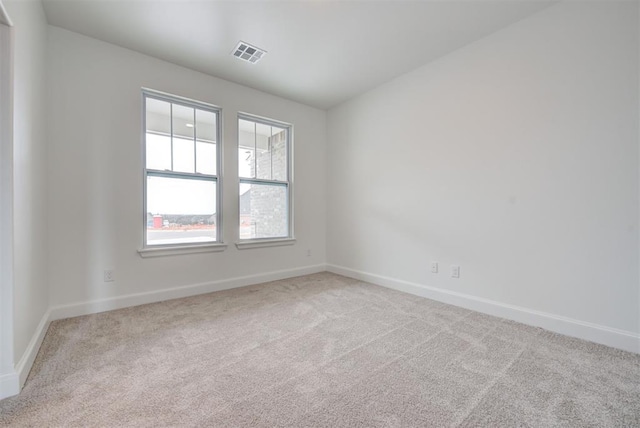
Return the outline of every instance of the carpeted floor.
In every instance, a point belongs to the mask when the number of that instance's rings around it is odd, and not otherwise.
[[[244,288],[53,322],[21,395],[0,402],[0,425],[23,426],[213,426],[217,427],[274,426],[306,427],[373,426],[574,426],[623,427],[640,426],[640,355],[632,354],[327,273],[322,273]]]

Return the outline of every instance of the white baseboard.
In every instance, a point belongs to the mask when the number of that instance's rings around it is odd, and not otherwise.
[[[48,329],[51,319],[51,310],[48,310],[43,316],[23,355],[17,364],[16,369],[19,379],[19,388],[21,389],[25,383]]]
[[[369,273],[327,263],[327,271],[368,282],[389,288],[472,310],[542,328],[558,333],[586,340],[631,352],[640,353],[640,334],[573,319],[478,297],[465,294]]]
[[[0,399],[6,398],[15,395],[19,394],[28,376],[46,334],[50,321],[50,310],[48,310],[41,319],[25,351],[12,372],[0,375]]]
[[[56,306],[51,308],[51,320],[55,320],[97,313],[145,304],[219,291],[272,281],[278,280],[325,271],[325,264],[304,267],[270,272],[209,282],[142,293],[132,294],[110,298]]]
[[[19,377],[17,372],[15,370],[8,373],[2,374],[0,376],[0,400],[18,394],[20,391]]]

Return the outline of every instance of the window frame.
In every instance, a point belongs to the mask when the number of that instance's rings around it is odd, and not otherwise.
[[[223,160],[222,127],[222,109],[214,105],[142,87],[142,118],[141,135],[143,192],[142,205],[142,246],[138,251],[142,257],[151,257],[192,253],[211,252],[223,251],[226,247],[223,238],[223,225],[222,204],[223,180],[222,176]],[[147,168],[146,150],[147,146],[147,99],[154,99],[189,108],[197,109],[215,114],[216,120],[216,175],[197,173],[195,169],[193,173],[176,171],[158,170]],[[194,242],[186,242],[171,244],[163,244],[149,245],[147,239],[147,181],[149,176],[205,181],[215,183],[216,191],[215,199],[216,207],[215,221],[216,227],[216,240],[202,243]],[[171,107],[171,130],[169,136],[173,139],[173,107]],[[194,151],[194,164],[197,164],[197,151]],[[197,143],[197,131],[194,131],[194,143]]]
[[[245,249],[278,246],[291,245],[296,242],[294,231],[294,169],[293,163],[294,143],[294,128],[293,124],[244,112],[238,112],[236,122],[236,126],[238,131],[235,151],[238,155],[240,146],[240,120],[250,121],[259,124],[281,128],[286,130],[286,167],[287,181],[241,177],[238,170],[238,182],[237,186],[238,204],[238,215],[236,222],[238,229],[236,247],[239,249]],[[287,237],[248,238],[244,239],[240,238],[240,185],[243,184],[271,185],[286,186],[287,192]]]

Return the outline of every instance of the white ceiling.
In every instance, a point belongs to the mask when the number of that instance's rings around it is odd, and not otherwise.
[[[43,0],[48,23],[218,77],[319,108],[329,108],[395,77],[418,67],[549,6],[554,1],[499,0],[379,1],[241,1],[150,0]],[[239,39],[269,51],[266,57],[257,64],[249,64],[230,55]]]

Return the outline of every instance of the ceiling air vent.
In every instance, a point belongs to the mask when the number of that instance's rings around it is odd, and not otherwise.
[[[240,41],[237,45],[232,54],[236,57],[240,59],[254,64],[258,62],[267,52],[264,50],[244,42]]]

